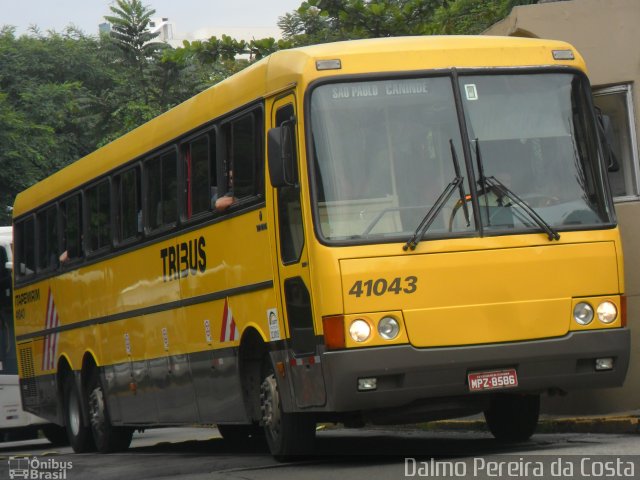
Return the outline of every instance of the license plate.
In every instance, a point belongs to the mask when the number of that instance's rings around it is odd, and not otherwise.
[[[517,374],[515,369],[505,369],[505,370],[482,372],[474,372],[468,374],[468,383],[470,391],[479,391],[517,387],[518,383]]]

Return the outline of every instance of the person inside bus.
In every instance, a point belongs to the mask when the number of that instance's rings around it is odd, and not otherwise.
[[[83,242],[84,234],[80,234],[79,244],[76,245],[76,241],[71,241],[65,250],[59,255],[58,260],[59,264],[62,265],[71,260],[78,258],[82,255],[82,246]],[[63,240],[67,240],[64,237]]]
[[[60,264],[63,264],[69,261],[69,257],[68,250],[65,250],[60,254],[59,259],[58,258]]]
[[[228,172],[227,179],[228,177],[228,187],[226,193],[219,197],[215,191],[212,197],[212,203],[214,207],[217,212],[224,212],[238,200],[234,195],[233,180],[233,169],[231,168]]]

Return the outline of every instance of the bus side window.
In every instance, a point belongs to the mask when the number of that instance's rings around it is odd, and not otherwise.
[[[175,149],[162,155],[151,159],[146,162],[144,171],[146,190],[146,225],[151,230],[155,230],[174,225],[177,219],[177,155]]]
[[[16,224],[15,233],[15,240],[16,256],[15,265],[17,265],[16,273],[16,277],[20,278],[24,278],[33,274],[36,268],[35,257],[35,223],[33,218],[30,217]]]
[[[109,180],[104,180],[96,185],[88,188],[85,195],[88,213],[88,248],[90,252],[93,252],[108,248],[111,243],[111,221],[110,214],[111,210],[110,191]]]
[[[211,186],[216,184],[215,155],[215,137],[207,133],[196,138],[183,146],[183,163],[184,193],[184,218],[188,219],[210,210],[212,194]]]
[[[60,262],[63,263],[81,258],[84,255],[82,221],[82,206],[80,194],[76,194],[64,200],[61,204],[62,228],[62,234],[63,242],[61,249]]]
[[[255,110],[223,126],[223,136],[225,143],[224,150],[226,154],[224,170],[226,177],[222,183],[222,195],[231,193],[234,199],[241,201],[247,198],[264,195],[264,183],[263,164],[261,151],[263,139],[259,110]]]
[[[38,258],[38,270],[43,271],[57,268],[60,253],[58,246],[58,213],[57,206],[54,205],[42,211],[38,212],[37,217]]]
[[[114,176],[113,194],[115,221],[115,234],[116,242],[120,244],[137,238],[143,231],[142,222],[140,180],[139,167],[136,166],[127,170],[120,174]]]

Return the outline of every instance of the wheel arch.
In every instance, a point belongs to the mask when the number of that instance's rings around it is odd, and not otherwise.
[[[69,358],[64,354],[59,357],[56,375],[56,385],[58,394],[61,398],[64,387],[64,383],[67,375],[73,375],[73,371],[71,363]]]
[[[96,360],[95,355],[92,351],[89,350],[84,353],[82,361],[81,374],[81,385],[84,392],[88,386],[92,375],[98,371],[98,364]]]
[[[260,402],[259,404],[262,364],[265,356],[268,352],[269,348],[263,337],[257,328],[251,326],[244,329],[241,339],[238,354],[238,371],[240,378],[245,406],[248,416],[253,422],[257,422],[261,420]]]
[[[56,394],[57,398],[56,407],[56,423],[60,425],[64,426],[64,391],[66,379],[69,376],[73,377],[73,370],[69,358],[64,354],[59,357],[56,373]]]

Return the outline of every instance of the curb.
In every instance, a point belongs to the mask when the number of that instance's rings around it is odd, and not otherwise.
[[[620,417],[582,417],[560,418],[544,418],[540,419],[536,433],[597,433],[620,434],[640,434],[640,417],[636,416],[622,416]],[[426,424],[420,424],[420,428],[424,428],[428,430],[456,430],[489,431],[484,420],[445,420],[433,422]]]

